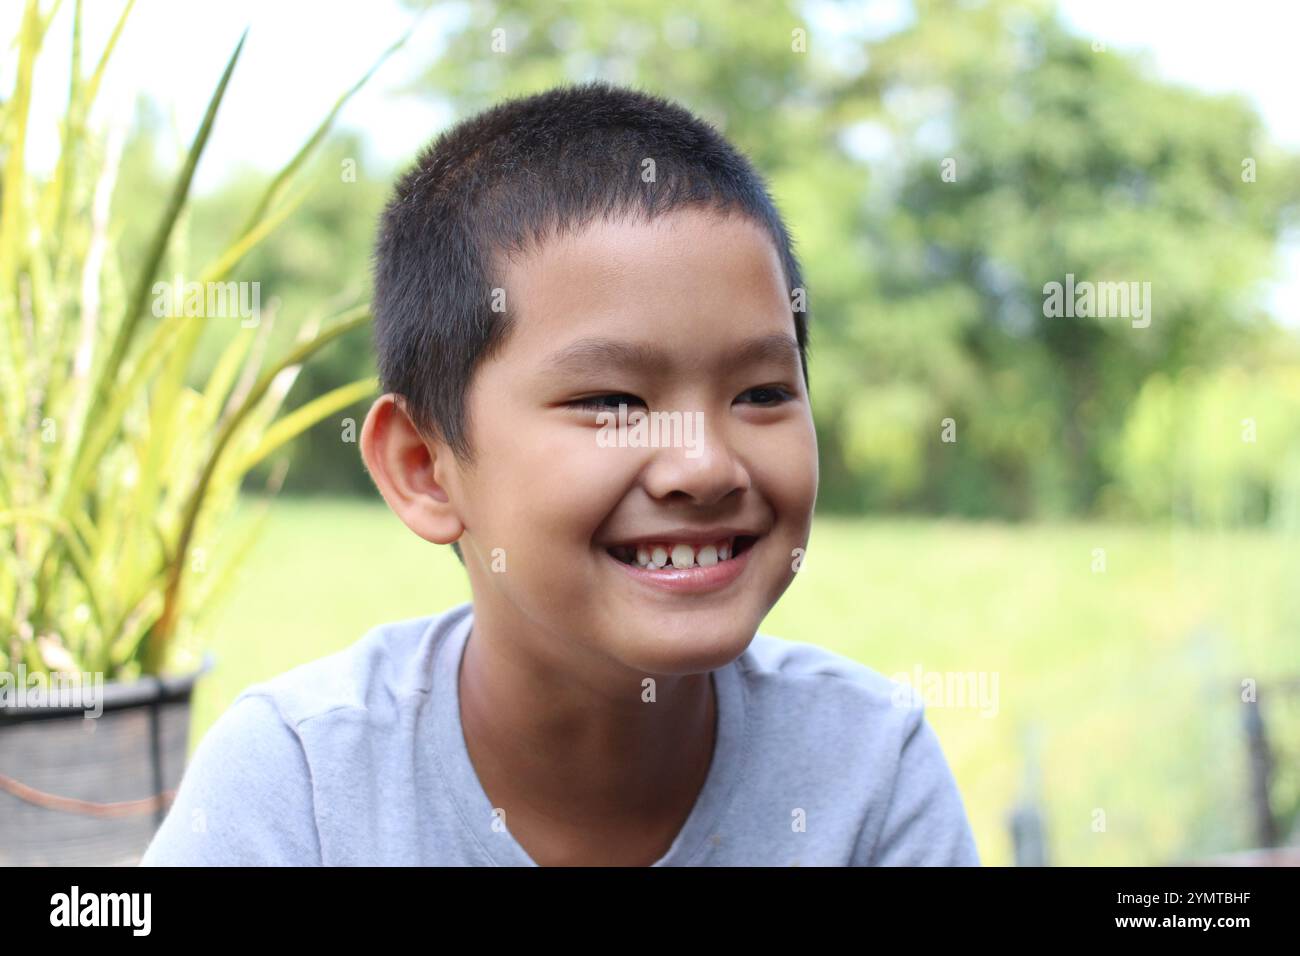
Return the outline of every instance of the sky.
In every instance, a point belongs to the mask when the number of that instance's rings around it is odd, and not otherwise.
[[[403,164],[455,117],[435,102],[400,92],[442,48],[445,30],[465,13],[463,4],[445,3],[418,18],[395,0],[249,0],[138,0],[108,72],[94,119],[105,124],[129,121],[136,95],[144,89],[174,117],[180,143],[189,144],[227,60],[245,26],[251,29],[196,179],[196,190],[209,191],[241,163],[272,171],[295,153],[342,91],[351,85],[395,39],[414,26],[410,40],[345,108],[339,125],[363,130],[374,158],[387,165]],[[1300,151],[1300,112],[1293,100],[1300,83],[1300,66],[1293,48],[1300,33],[1300,3],[1288,0],[1132,0],[1062,0],[1062,16],[1078,32],[1112,48],[1147,55],[1160,76],[1214,92],[1240,91],[1256,105],[1277,142]],[[51,84],[38,74],[37,89],[62,93],[33,102],[33,116],[47,119],[32,133],[27,156],[34,167],[47,169],[57,151],[56,119],[62,111],[67,82],[59,74]],[[1289,238],[1283,249],[1285,279],[1273,289],[1272,305],[1288,324],[1300,325],[1300,235]],[[98,54],[122,5],[110,0],[86,1],[83,58]],[[61,74],[68,55],[72,1],[66,0],[50,35],[44,66]],[[906,0],[862,0],[861,21],[883,30],[907,16]],[[816,3],[809,43],[816,44],[819,26],[832,36],[854,5]],[[17,0],[0,2],[0,32],[12,37],[24,4]],[[0,59],[0,89],[11,85],[14,56]]]

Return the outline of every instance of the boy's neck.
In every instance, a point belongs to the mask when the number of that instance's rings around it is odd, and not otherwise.
[[[630,674],[604,662],[586,661],[570,644],[571,659],[538,654],[532,640],[521,634],[497,635],[476,616],[458,674],[462,728],[472,765],[493,807],[504,811],[506,829],[538,865],[650,865],[664,855],[689,816],[708,775],[716,740],[717,706],[712,673],[677,676]],[[647,676],[655,676],[655,702],[642,701],[642,681]]]

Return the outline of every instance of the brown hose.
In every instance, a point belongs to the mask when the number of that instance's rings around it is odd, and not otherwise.
[[[99,803],[54,795],[31,787],[0,773],[0,788],[29,803],[53,810],[106,818],[126,817],[152,812],[170,804],[175,795],[175,790],[168,790],[151,797],[119,802]]]

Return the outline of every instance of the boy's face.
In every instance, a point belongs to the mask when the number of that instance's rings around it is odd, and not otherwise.
[[[478,615],[510,633],[550,635],[638,673],[687,674],[713,669],[739,657],[794,575],[794,562],[807,543],[818,483],[818,454],[808,395],[802,378],[790,302],[776,250],[760,227],[745,218],[689,209],[647,223],[601,221],[575,235],[549,239],[526,257],[503,264],[499,277],[516,324],[501,352],[478,367],[469,393],[467,423],[477,460],[470,473],[439,447],[434,472],[465,532],[460,538]],[[639,542],[653,558],[652,542],[690,542],[680,529],[701,530],[731,529],[757,537],[729,574],[720,573],[726,562],[679,574],[673,568],[688,557],[680,547],[660,571],[624,565],[609,548]],[[601,443],[601,410],[616,412],[626,402],[631,423],[646,412],[680,412],[681,431],[646,429],[642,445],[629,429],[623,442]],[[628,364],[616,358],[618,346],[635,346],[659,357],[650,364]],[[599,338],[615,345],[605,353],[589,349],[562,360],[578,343]],[[778,346],[743,358],[744,346],[767,337]]]

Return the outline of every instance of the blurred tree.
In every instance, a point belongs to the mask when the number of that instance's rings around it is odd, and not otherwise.
[[[928,499],[939,504],[955,501],[957,486],[979,473],[1002,479],[1000,490],[988,485],[999,512],[1086,513],[1113,476],[1117,440],[1144,380],[1191,365],[1233,361],[1279,333],[1258,305],[1259,282],[1275,272],[1277,242],[1300,197],[1300,159],[1270,148],[1261,121],[1243,99],[1196,92],[1155,80],[1141,62],[1066,33],[1049,5],[1004,2],[975,5],[942,0],[921,0],[913,25],[875,45],[856,95],[884,102],[896,140],[909,159],[887,224],[872,232],[891,279],[887,308],[867,326],[877,336],[897,338],[879,326],[911,318],[923,304],[945,332],[958,332],[961,353],[977,365],[979,376],[916,375],[918,387],[941,400],[930,405],[928,425],[948,414],[969,425],[964,440],[948,446],[926,441]],[[1148,319],[1047,317],[1043,288],[1072,274],[1078,281],[1151,283],[1151,315]]]

